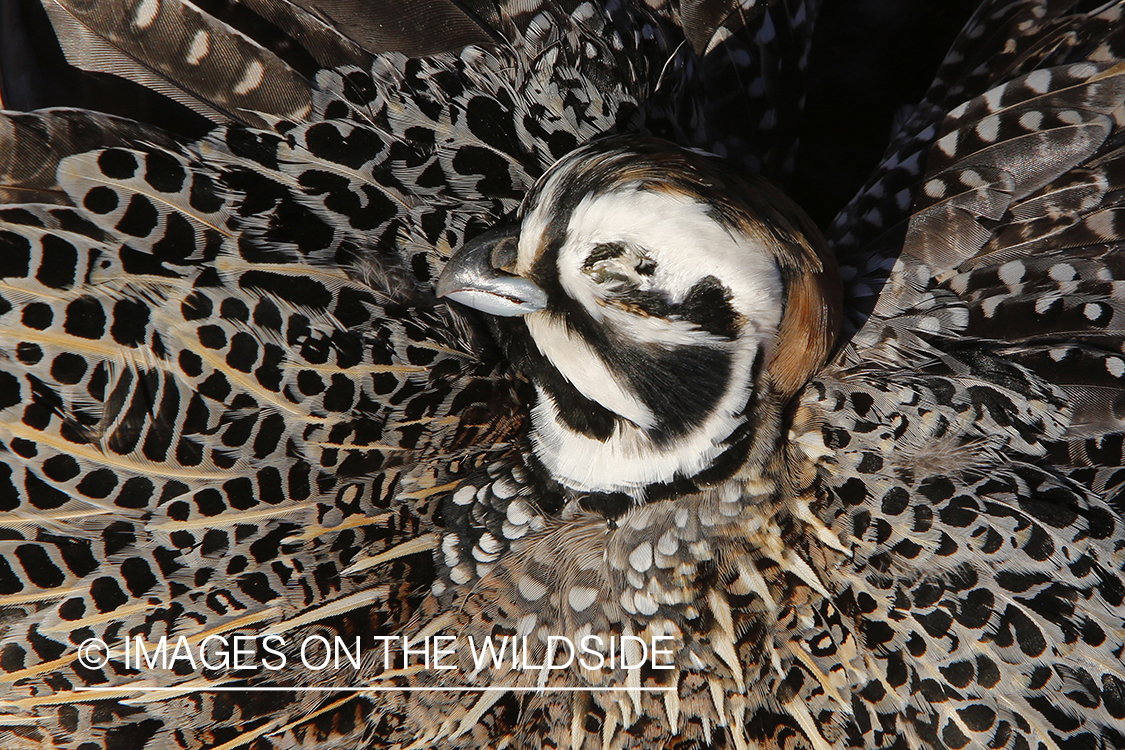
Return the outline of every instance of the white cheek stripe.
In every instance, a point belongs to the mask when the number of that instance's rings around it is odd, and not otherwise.
[[[562,375],[584,395],[612,412],[632,422],[644,430],[655,426],[655,419],[650,409],[633,394],[624,390],[620,384],[620,375],[610,370],[604,361],[587,342],[575,336],[562,324],[554,320],[547,313],[537,312],[525,316],[524,320],[532,338],[540,351]]]
[[[537,401],[532,413],[533,426],[532,437],[533,448],[552,476],[576,491],[621,491],[635,496],[648,484],[672,481],[677,475],[691,477],[706,468],[726,447],[722,442],[742,421],[740,414],[753,389],[750,377],[756,352],[764,352],[764,348],[740,351],[734,363],[731,382],[740,384],[727,390],[715,412],[702,425],[663,447],[655,445],[644,431],[626,424],[619,424],[609,439],[603,442],[571,429],[559,418],[558,406],[549,394],[537,387]],[[763,347],[765,342],[759,339],[755,343]]]
[[[621,332],[626,332],[632,342],[646,344],[657,344],[669,350],[678,346],[704,346],[722,349],[729,349],[731,345],[730,340],[707,332],[694,323],[681,319],[667,319],[656,317],[645,317],[607,304],[602,306],[603,322]]]
[[[640,249],[656,263],[654,276],[639,279],[644,288],[663,291],[672,302],[680,303],[697,283],[708,276],[718,277],[731,293],[733,306],[746,318],[767,324],[780,316],[781,278],[772,254],[762,245],[762,239],[733,234],[710,215],[708,206],[685,196],[629,189],[623,189],[602,195],[584,198],[575,209],[568,223],[566,241],[558,251],[557,268],[560,282],[568,295],[581,304],[593,315],[600,317],[603,309],[600,303],[608,291],[596,284],[583,265],[592,249],[601,243],[622,242]]]

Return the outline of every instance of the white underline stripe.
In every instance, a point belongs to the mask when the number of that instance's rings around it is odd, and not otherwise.
[[[495,686],[467,687],[406,687],[390,686],[368,687],[291,687],[273,686],[239,687],[224,686],[206,687],[187,686],[179,687],[137,686],[124,685],[111,687],[99,686],[75,687],[75,692],[239,692],[262,691],[307,692],[588,692],[665,692],[675,690],[675,687],[604,687],[600,686],[580,687],[569,686],[557,687],[499,687]]]

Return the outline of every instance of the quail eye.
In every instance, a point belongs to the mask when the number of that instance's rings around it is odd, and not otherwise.
[[[612,243],[601,243],[596,245],[587,257],[583,264],[584,269],[592,269],[606,261],[618,258],[627,252],[628,248],[624,243],[618,242]]]
[[[635,289],[648,284],[642,277],[652,277],[657,267],[656,262],[641,250],[622,242],[596,244],[583,263],[583,268],[598,285],[618,290],[623,289]]]
[[[636,281],[612,268],[596,268],[591,273],[593,280],[600,286],[604,286],[611,289],[634,288],[637,286]]]

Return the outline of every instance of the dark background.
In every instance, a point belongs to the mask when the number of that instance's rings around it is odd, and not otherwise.
[[[865,181],[885,148],[897,112],[921,100],[949,46],[980,0],[823,0],[809,62],[806,110],[790,193],[821,226],[826,226]],[[145,88],[110,76],[83,72],[67,65],[39,0],[0,0],[0,94],[7,109],[27,110],[51,106],[70,106],[94,109],[148,122],[194,139],[210,128],[209,121]],[[231,12],[232,6],[224,0],[206,0],[202,3],[211,12]]]

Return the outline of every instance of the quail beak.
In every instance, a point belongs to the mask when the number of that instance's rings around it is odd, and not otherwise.
[[[512,274],[507,270],[514,267],[519,234],[519,227],[491,230],[466,243],[447,263],[437,282],[436,292],[439,297],[445,297],[485,313],[500,316],[518,316],[544,309],[547,301],[545,291],[530,280]]]

